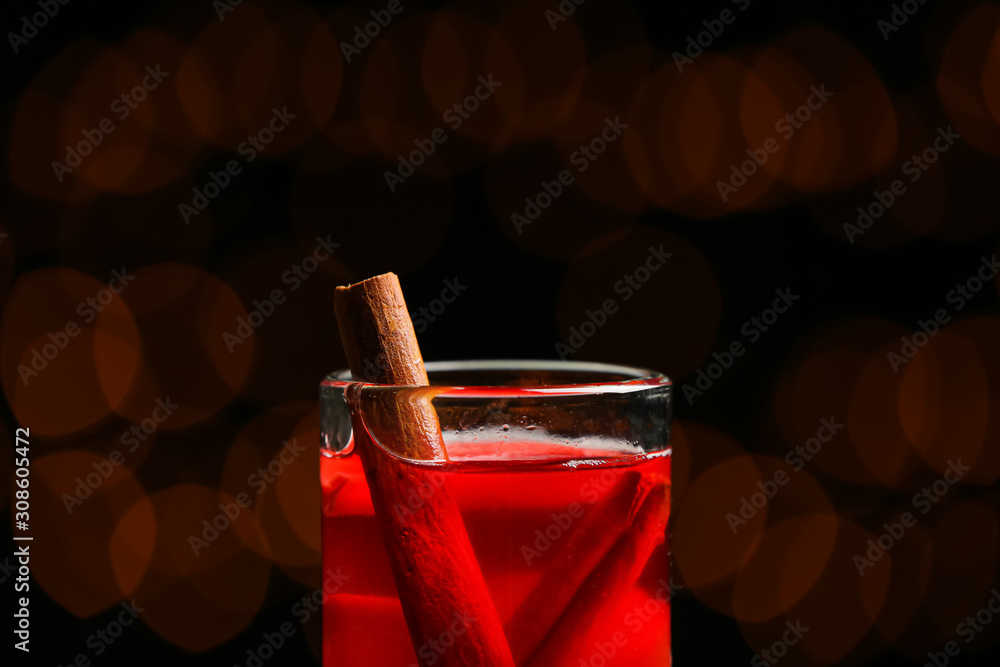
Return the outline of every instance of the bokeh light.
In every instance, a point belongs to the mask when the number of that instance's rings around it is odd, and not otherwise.
[[[118,413],[137,423],[148,417],[157,405],[156,401],[169,399],[178,406],[159,426],[168,430],[182,428],[209,418],[233,399],[249,375],[254,355],[255,339],[240,328],[241,319],[252,334],[247,311],[231,288],[218,278],[195,267],[176,263],[163,263],[135,270],[133,281],[122,296],[133,308],[144,346],[143,360],[133,391],[115,408]]]
[[[146,522],[144,530],[132,533],[124,543],[117,528],[138,503],[144,502],[145,494],[143,487],[128,470],[89,452],[68,450],[40,456],[36,453],[32,465],[31,527],[35,541],[48,545],[44,550],[32,550],[32,575],[50,597],[66,610],[81,618],[92,616],[133,595],[149,564],[156,521]]]
[[[130,389],[135,371],[135,346],[139,344],[139,332],[132,314],[120,295],[128,286],[112,276],[108,285],[90,276],[68,269],[53,268],[34,271],[20,276],[8,299],[0,326],[0,358],[3,362],[2,380],[5,393],[18,420],[28,425],[40,435],[65,436],[97,424],[111,413],[115,399],[119,400]],[[109,351],[115,340],[124,344]]]
[[[164,639],[189,651],[203,651],[227,641],[246,628],[261,607],[267,587],[271,568],[270,561],[246,546],[242,537],[259,533],[259,525],[253,512],[242,511],[232,520],[225,512],[227,507],[240,509],[236,499],[225,493],[203,486],[183,484],[154,493],[149,497],[159,528],[152,560],[148,572],[135,592],[136,599],[147,606],[141,620]]]
[[[693,371],[710,351],[718,325],[721,306],[719,288],[709,264],[693,245],[674,235],[646,227],[636,227],[626,233],[609,235],[586,247],[570,266],[562,285],[556,315],[563,341],[571,352],[560,357],[639,363],[629,355],[640,346],[644,351],[642,363],[652,366],[676,380]],[[670,320],[653,320],[647,316],[652,309],[673,313]],[[613,308],[604,308],[610,299]],[[614,326],[604,324],[613,320]]]
[[[949,118],[966,141],[980,150],[1000,156],[1000,128],[991,111],[984,93],[995,100],[995,80],[986,78],[987,70],[992,71],[995,67],[989,55],[1000,24],[1000,8],[990,3],[977,4],[964,15],[953,29],[942,55],[936,79],[937,90]]]
[[[319,485],[314,483],[319,474],[319,454],[318,409],[314,401],[295,401],[267,411],[248,423],[238,434],[227,455],[222,477],[222,489],[234,498],[243,492],[253,501],[249,511],[255,514],[261,533],[244,535],[246,544],[299,578],[306,577],[309,571],[320,564],[319,516],[308,510],[320,504]]]

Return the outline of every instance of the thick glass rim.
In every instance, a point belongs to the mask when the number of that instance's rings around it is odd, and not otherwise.
[[[632,393],[655,387],[672,386],[672,381],[662,373],[644,368],[598,362],[519,359],[507,360],[486,359],[482,360],[444,361],[425,362],[425,366],[429,374],[460,371],[562,371],[625,376],[614,380],[526,385],[509,384],[497,385],[435,385],[435,396],[446,397],[499,397],[508,394],[520,396],[531,395],[578,395],[583,394]],[[343,387],[349,385],[364,385],[367,390],[390,391],[409,386],[405,385],[383,385],[364,380],[353,380],[349,369],[342,369],[328,374],[321,382],[322,387]]]

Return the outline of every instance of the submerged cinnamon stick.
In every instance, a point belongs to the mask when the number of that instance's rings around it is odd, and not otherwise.
[[[670,509],[669,488],[668,484],[657,484],[644,500],[627,532],[623,535],[585,580],[552,630],[527,663],[525,667],[547,667],[573,663],[581,649],[580,642],[600,618],[602,612],[615,606],[617,600],[635,585],[656,547],[663,543]]]
[[[515,660],[520,664],[534,652],[567,609],[583,583],[604,558],[631,524],[649,488],[637,471],[629,471],[624,473],[602,500],[592,508],[555,555],[539,581],[506,624],[506,630]]]
[[[356,447],[364,467],[376,516],[382,527],[400,599],[414,647],[421,665],[448,667],[513,667],[514,663],[504,632],[467,534],[459,509],[446,484],[437,483],[428,498],[427,471],[377,452],[356,405],[351,406]],[[427,386],[428,380],[397,277],[390,272],[335,291],[334,307],[344,347],[354,379],[383,384]],[[374,411],[366,414],[392,442],[382,442],[391,450],[410,459],[443,460],[446,456],[437,415],[429,401],[430,394],[415,389],[409,397],[397,396],[385,401],[372,401]],[[414,507],[413,498],[424,498],[421,506]]]

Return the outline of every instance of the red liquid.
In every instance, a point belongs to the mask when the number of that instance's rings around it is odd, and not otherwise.
[[[472,544],[498,614],[505,626],[579,527],[592,515],[603,521],[605,502],[621,475],[638,473],[648,486],[670,485],[670,455],[593,458],[595,452],[549,447],[541,457],[537,445],[531,445],[531,461],[466,461],[426,467],[445,483],[459,505]],[[338,459],[321,454],[323,497],[323,555],[325,571],[349,576],[342,588],[326,596],[324,603],[324,667],[409,667],[419,665],[408,631],[358,455]],[[602,602],[601,617],[588,628],[577,629],[577,641],[551,667],[595,667],[606,664],[618,667],[641,667],[670,665],[670,624],[667,543],[657,545],[637,581]],[[421,647],[425,659],[446,647]],[[566,465],[567,452],[578,461],[585,457],[586,465]],[[502,446],[505,452],[520,448],[505,442]],[[422,502],[414,497],[415,509]]]

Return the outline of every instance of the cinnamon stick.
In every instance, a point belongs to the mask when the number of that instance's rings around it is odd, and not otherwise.
[[[606,556],[632,522],[649,488],[638,472],[630,471],[623,474],[599,504],[594,506],[570,535],[550,563],[539,581],[506,624],[507,634],[515,660],[519,665],[535,651],[563,614],[586,579]]]
[[[421,665],[448,667],[514,667],[514,663],[504,632],[470,542],[457,504],[445,484],[436,483],[434,492],[427,498],[427,471],[378,452],[358,408],[352,401],[352,421],[356,446],[365,471],[376,516],[380,522],[411,639]],[[397,277],[390,272],[335,291],[334,307],[344,348],[354,379],[393,385],[428,385],[428,380]],[[378,432],[393,440],[382,444],[404,457],[421,460],[445,460],[446,454],[437,417],[426,390],[415,390],[386,401],[373,401],[375,411],[364,416],[378,423]],[[422,506],[413,507],[413,497],[425,498]]]
[[[665,541],[665,532],[670,509],[669,486],[661,483],[655,486],[643,502],[628,530],[585,580],[550,633],[528,661],[525,667],[552,667],[556,665],[571,664],[582,650],[581,642],[600,619],[602,611],[612,608],[635,584],[656,547]]]

